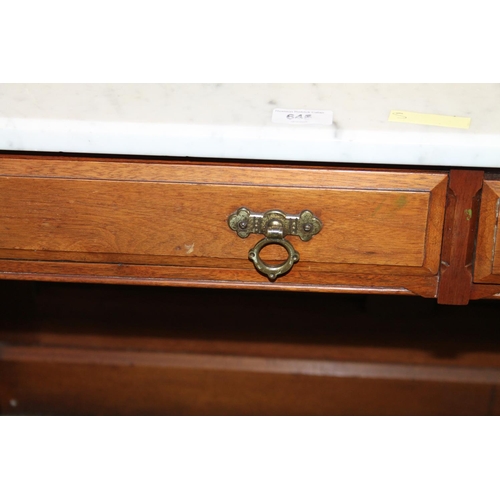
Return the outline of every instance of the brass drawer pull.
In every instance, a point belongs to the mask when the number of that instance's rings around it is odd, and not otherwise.
[[[308,210],[304,210],[298,215],[289,215],[279,210],[270,210],[264,213],[254,213],[243,206],[228,217],[229,227],[237,233],[239,237],[245,238],[252,234],[262,234],[266,237],[259,241],[249,252],[249,258],[254,264],[257,270],[273,281],[279,276],[287,273],[300,258],[299,254],[285,237],[289,235],[299,236],[302,241],[308,241],[322,229],[322,222]],[[276,244],[285,248],[288,253],[288,259],[279,265],[272,266],[265,263],[260,257],[260,253],[263,248],[272,244]]]

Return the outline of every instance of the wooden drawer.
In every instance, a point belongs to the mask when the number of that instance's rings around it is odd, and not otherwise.
[[[500,243],[497,236],[499,221],[500,180],[485,180],[483,186],[479,219],[478,233],[474,267],[474,281],[478,283],[500,283]]]
[[[209,286],[242,286],[266,288],[331,289],[362,291],[359,287],[397,293],[416,293],[435,297],[440,256],[447,182],[447,173],[370,170],[286,166],[160,161],[114,160],[49,157],[21,157],[10,155],[0,157],[0,245],[1,271],[5,277],[12,277],[12,273],[29,278],[111,282],[118,281]],[[302,258],[290,271],[273,283],[256,271],[248,258],[248,252],[262,236],[253,234],[244,240],[228,227],[228,217],[243,205],[256,213],[276,209],[295,215],[308,208],[324,223],[321,232],[305,243],[296,237],[288,237]],[[263,250],[263,257],[270,262],[282,260],[283,248],[273,245]]]

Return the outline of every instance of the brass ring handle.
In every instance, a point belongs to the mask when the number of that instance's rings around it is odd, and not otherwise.
[[[251,234],[261,234],[266,237],[257,243],[249,252],[248,256],[258,271],[266,275],[272,281],[289,271],[295,263],[299,261],[300,256],[291,243],[284,237],[289,236],[299,236],[302,241],[308,241],[322,229],[322,223],[310,210],[304,210],[298,215],[290,215],[278,210],[270,210],[264,213],[255,213],[244,207],[242,207],[228,217],[228,226],[242,238],[246,238]],[[281,264],[276,266],[267,265],[260,257],[260,252],[266,245],[277,244],[285,248],[288,253],[288,259]]]
[[[266,275],[272,282],[280,275],[284,274],[290,270],[296,262],[298,262],[300,258],[300,254],[296,251],[291,243],[284,239],[280,239],[264,238],[257,243],[249,252],[249,258],[254,264],[257,270]],[[267,264],[260,258],[260,252],[265,246],[276,244],[285,248],[288,253],[288,258],[281,264],[273,266]]]

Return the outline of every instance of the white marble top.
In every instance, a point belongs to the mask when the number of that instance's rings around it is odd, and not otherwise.
[[[288,160],[417,165],[500,167],[500,84],[0,84],[0,150],[202,157],[244,159]],[[472,118],[469,127],[464,129],[388,121],[391,110]],[[275,108],[295,110],[321,110],[333,112],[333,124],[306,124],[274,123],[271,116]]]

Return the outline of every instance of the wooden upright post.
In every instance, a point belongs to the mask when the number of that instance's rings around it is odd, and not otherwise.
[[[475,240],[477,229],[481,189],[485,172],[479,169],[451,169],[445,218],[440,276],[438,291],[438,304],[466,305],[470,299],[472,280],[472,264]]]

